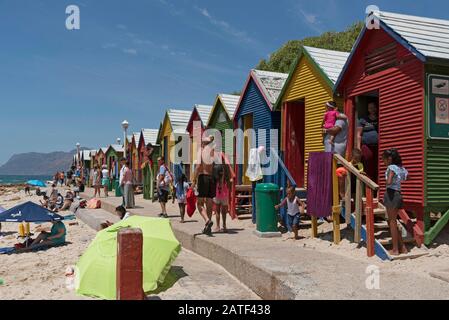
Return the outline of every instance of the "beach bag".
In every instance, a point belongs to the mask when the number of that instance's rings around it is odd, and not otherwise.
[[[196,205],[197,199],[194,192],[193,188],[189,188],[186,195],[186,203],[187,201],[186,207],[187,215],[191,218],[196,210]]]
[[[87,208],[90,209],[100,209],[101,207],[101,200],[97,199],[94,198],[94,199],[89,200],[87,203]]]

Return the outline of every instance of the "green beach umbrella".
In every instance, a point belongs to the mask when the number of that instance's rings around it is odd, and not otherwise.
[[[98,232],[95,238],[81,257],[78,262],[75,269],[76,274],[75,285],[77,294],[97,297],[105,299],[116,299],[116,270],[117,248],[117,234],[120,229],[128,227],[141,229],[143,234],[143,289],[146,293],[156,290],[159,284],[163,283],[165,278],[169,271],[172,263],[181,251],[181,245],[175,237],[171,228],[170,221],[167,219],[143,217],[139,216],[132,216],[127,219],[121,221],[104,230]]]

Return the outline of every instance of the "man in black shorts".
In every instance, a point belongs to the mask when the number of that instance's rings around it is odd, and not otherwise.
[[[166,207],[166,203],[168,202],[168,198],[170,187],[170,173],[168,169],[165,164],[165,160],[163,157],[159,157],[158,160],[159,171],[157,177],[157,183],[158,199],[161,206],[162,213],[158,215],[161,217],[168,218]]]
[[[202,150],[206,151],[201,153],[203,157],[205,153],[211,159],[205,159],[201,158],[200,164],[195,169],[192,187],[193,188],[197,187],[198,197],[197,203],[198,205],[198,209],[206,224],[203,230],[203,234],[211,235],[213,223],[212,221],[213,199],[216,194],[216,185],[213,173],[214,163],[212,159],[215,156],[213,142],[214,140],[212,136],[202,141]]]

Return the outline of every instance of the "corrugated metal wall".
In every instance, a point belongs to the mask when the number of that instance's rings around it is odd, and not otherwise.
[[[222,104],[219,100],[217,107],[214,112],[214,113],[211,117],[210,126],[208,127],[216,129],[220,131],[222,135],[222,151],[229,155],[232,154],[233,150],[233,139],[226,141],[225,133],[224,130],[231,129],[233,129],[233,121],[231,120],[224,122],[218,122],[218,118],[221,113],[226,113]]]
[[[409,172],[409,180],[403,183],[402,189],[405,202],[411,205],[424,205],[424,172],[423,168],[424,158],[424,65],[406,49],[397,43],[398,66],[370,75],[364,74],[364,57],[375,49],[396,42],[382,30],[372,30],[366,32],[365,36],[360,43],[358,49],[353,58],[351,65],[346,73],[343,85],[346,98],[351,99],[356,96],[375,91],[379,91],[379,182],[382,198],[385,188],[385,180],[384,173],[386,169],[381,158],[383,151],[394,147],[398,149],[403,159],[404,165]],[[352,110],[346,110],[347,114],[352,114]],[[347,106],[351,106],[348,101]]]
[[[252,79],[251,79],[240,105],[236,119],[238,119],[245,115],[252,113],[253,115],[253,128],[256,132],[257,147],[259,146],[258,139],[259,139],[258,130],[261,129],[265,130],[274,129],[278,129],[278,141],[279,139],[279,133],[281,117],[280,112],[271,112],[262,94]],[[271,144],[269,131],[266,131],[266,140],[265,144],[267,149],[267,156],[269,156],[269,149],[273,148],[278,151],[279,143]],[[264,182],[270,182],[277,183],[277,175],[265,177]],[[239,169],[239,176],[241,177],[242,173]]]
[[[327,82],[323,78],[311,64],[308,60],[303,57],[297,67],[287,89],[283,97],[283,102],[288,102],[304,100],[305,104],[305,139],[304,148],[305,154],[304,165],[305,171],[304,176],[305,185],[307,182],[307,163],[310,152],[317,152],[324,151],[323,139],[321,131],[323,118],[326,111],[325,103],[333,99],[333,93]],[[337,102],[341,108],[343,105],[342,99]]]
[[[426,165],[427,171],[426,183],[427,189],[427,205],[433,207],[447,207],[449,204],[449,141],[439,140],[428,140],[427,147],[427,161]]]
[[[426,149],[427,153],[426,158],[426,206],[442,210],[447,210],[447,206],[449,206],[449,140],[432,140],[427,138],[427,144]],[[449,75],[449,67],[445,66],[431,65],[426,65],[426,73],[428,74]],[[427,108],[426,109],[428,117],[428,103],[426,101]]]

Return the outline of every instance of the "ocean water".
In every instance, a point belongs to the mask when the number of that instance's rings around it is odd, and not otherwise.
[[[0,185],[19,184],[24,183],[29,180],[41,180],[45,182],[49,180],[53,180],[51,176],[44,176],[40,175],[36,176],[31,175],[27,176],[23,175],[0,175]]]

